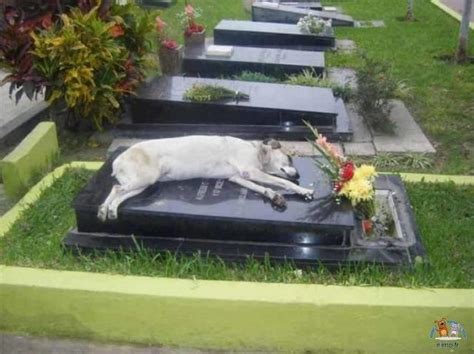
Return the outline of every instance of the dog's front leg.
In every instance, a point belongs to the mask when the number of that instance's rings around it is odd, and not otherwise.
[[[256,182],[279,187],[284,189],[288,191],[292,191],[300,195],[304,196],[305,200],[312,200],[313,198],[314,191],[310,189],[303,188],[285,179],[271,175],[265,173],[259,170],[252,170],[249,174],[249,179]]]
[[[282,195],[277,193],[271,189],[263,187],[249,180],[243,178],[239,176],[234,176],[229,178],[229,181],[233,182],[242,186],[248,189],[263,195],[270,199],[275,206],[281,209],[286,208],[286,200]]]

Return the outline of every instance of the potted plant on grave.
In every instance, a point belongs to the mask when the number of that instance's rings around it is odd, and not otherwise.
[[[158,34],[158,47],[159,45],[158,53],[162,74],[167,75],[173,75],[178,73],[181,71],[181,67],[183,55],[183,50],[182,45],[179,44],[174,40],[166,37],[166,24],[158,15],[155,20],[155,27]]]
[[[357,218],[361,220],[363,230],[364,234],[370,236],[374,229],[374,224],[378,222],[379,218],[376,214],[374,180],[377,174],[375,170],[374,166],[365,164],[358,166],[352,161],[348,159],[339,152],[336,147],[328,142],[326,138],[321,134],[309,123],[304,122],[310,129],[314,136],[314,140],[309,141],[316,150],[321,153],[321,158],[317,157],[314,158],[315,163],[329,178],[332,185],[333,195],[338,204],[343,199],[349,200],[355,210]]]
[[[11,72],[2,82],[10,84],[10,92],[16,91],[17,102],[25,93],[30,99],[43,92],[46,100],[53,109],[53,119],[61,120],[67,128],[76,130],[80,128],[89,129],[102,129],[105,124],[113,124],[118,120],[123,103],[123,99],[133,92],[143,78],[146,65],[146,56],[151,50],[150,34],[153,27],[153,21],[150,15],[136,5],[130,4],[123,6],[115,5],[103,6],[106,2],[80,2],[78,7],[67,8],[67,13],[57,9],[47,16],[25,21],[20,17],[14,21],[8,21],[5,27],[0,33],[0,62]],[[53,12],[59,16],[50,16]]]
[[[186,4],[183,12],[177,15],[180,21],[184,28],[184,40],[185,46],[197,46],[204,45],[205,41],[205,29],[204,25],[197,23],[196,20],[198,18],[203,14],[200,8],[194,8],[191,4]]]

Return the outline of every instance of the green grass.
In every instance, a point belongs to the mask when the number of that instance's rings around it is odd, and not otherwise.
[[[362,29],[336,28],[337,38],[347,38],[355,41],[359,49],[365,50],[369,55],[381,60],[387,60],[393,64],[395,75],[413,89],[413,97],[405,102],[426,133],[435,145],[437,150],[436,161],[431,171],[456,174],[474,174],[474,65],[456,65],[436,59],[436,56],[455,53],[460,23],[433,5],[427,0],[415,1],[416,22],[399,21],[397,17],[403,17],[406,10],[406,0],[358,0],[340,2],[345,12],[360,20],[379,19],[385,21],[386,27]],[[327,56],[327,66],[357,67],[359,63],[357,56],[334,54]],[[474,56],[474,32],[470,31],[470,53]]]
[[[244,265],[226,264],[218,259],[198,254],[193,257],[177,257],[171,254],[160,255],[141,249],[130,253],[112,252],[88,255],[75,255],[62,247],[61,242],[67,231],[75,225],[75,218],[71,203],[75,195],[91,176],[92,172],[74,168],[55,181],[52,187],[46,189],[37,202],[25,211],[9,232],[0,241],[0,263],[9,265],[82,271],[185,278],[297,283],[311,283],[326,284],[419,287],[424,286],[437,287],[472,288],[474,259],[473,246],[474,212],[474,186],[466,187],[450,184],[429,184],[425,183],[407,184],[408,191],[414,208],[416,217],[430,260],[430,265],[422,264],[417,265],[414,270],[391,271],[380,266],[362,265],[344,268],[331,272],[322,267],[312,270],[304,270],[300,276],[292,264],[272,265],[267,261],[259,262],[249,259]]]

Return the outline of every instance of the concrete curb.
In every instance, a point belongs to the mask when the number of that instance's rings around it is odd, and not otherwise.
[[[451,16],[453,17],[460,22],[461,22],[462,16],[458,13],[452,9],[441,2],[441,0],[430,0],[432,1],[430,2],[439,8],[443,11],[447,13]],[[473,30],[474,30],[474,22],[471,21],[469,25],[470,29]]]

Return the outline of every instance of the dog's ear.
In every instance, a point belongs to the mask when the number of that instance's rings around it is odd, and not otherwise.
[[[271,138],[266,138],[268,139],[263,140],[262,144],[265,145],[269,146],[273,149],[279,149],[281,148],[281,144],[276,140]]]
[[[271,160],[271,153],[273,149],[271,146],[272,145],[268,145],[263,142],[262,142],[259,147],[258,150],[258,158],[262,165],[267,165]]]

